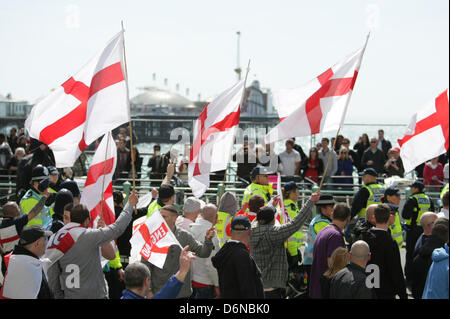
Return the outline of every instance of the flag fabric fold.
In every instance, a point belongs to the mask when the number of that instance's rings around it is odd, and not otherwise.
[[[91,222],[90,227],[96,228],[96,223],[101,215],[106,225],[109,225],[115,222],[112,182],[117,162],[117,150],[116,145],[111,133],[110,132],[104,136],[95,153],[88,172],[80,202],[82,204],[86,205],[90,212],[91,218]]]
[[[72,167],[78,157],[85,148],[105,133],[130,120],[128,101],[128,90],[124,71],[123,48],[123,30],[111,39],[105,47],[78,72],[67,80],[44,99],[34,106],[25,122],[25,126],[30,136],[43,142],[48,145],[55,155],[56,167]]]
[[[234,141],[236,129],[239,123],[241,110],[240,105],[245,88],[245,81],[241,80],[223,92],[209,103],[204,109],[194,124],[193,141],[188,168],[188,182],[194,194],[197,198],[203,195],[210,184],[210,173],[226,169],[230,158]]]
[[[164,265],[170,246],[177,245],[182,248],[175,236],[161,215],[159,211],[155,211],[149,218],[143,218],[135,221],[138,223],[133,223],[133,235],[130,241],[131,245],[130,262],[139,260],[139,257],[143,257],[149,262],[162,269]]]
[[[400,147],[400,154],[404,166],[405,172],[409,172],[419,165],[448,151],[449,147],[449,99],[448,88],[416,113],[412,117],[405,133],[404,137],[398,140]]]
[[[293,137],[306,136],[339,129],[343,123],[351,96],[358,75],[363,55],[367,44],[367,40],[365,45],[358,50],[352,53],[317,77],[301,87],[290,89],[285,89],[274,92],[274,104],[277,109],[281,122],[270,131],[265,138],[266,144]]]

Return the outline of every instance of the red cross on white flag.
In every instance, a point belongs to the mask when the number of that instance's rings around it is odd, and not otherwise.
[[[342,125],[345,117],[348,105],[356,80],[367,43],[367,39],[365,45],[331,67],[316,78],[301,87],[290,89],[285,89],[274,92],[274,106],[277,108],[281,122],[270,131],[265,138],[265,143],[270,143],[289,138],[310,135],[339,129]]]
[[[417,166],[448,151],[449,147],[449,103],[448,88],[433,100],[429,102],[426,106],[413,115],[404,137],[398,140],[400,147],[400,153],[404,166],[405,172],[411,171]]]
[[[66,81],[43,100],[34,106],[25,123],[30,136],[43,142],[51,148],[54,154],[57,167],[71,167],[84,149],[102,135],[122,124],[130,120],[127,83],[125,77],[123,55],[123,31],[121,31],[91,60],[77,73]]]
[[[133,235],[130,240],[131,248],[130,261],[139,261],[136,256],[139,255],[154,265],[161,269],[163,268],[170,246],[176,245],[182,248],[177,239],[161,215],[159,211],[155,211],[149,218],[143,217],[137,224],[133,223]]]
[[[112,181],[117,163],[117,150],[116,145],[111,133],[107,133],[103,138],[97,149],[91,162],[80,201],[80,203],[86,205],[90,212],[91,216],[91,220],[90,227],[96,228],[97,218],[101,216],[107,226],[115,222]]]
[[[188,167],[188,181],[194,195],[198,198],[204,194],[210,183],[210,173],[226,169],[230,158],[234,141],[236,129],[239,123],[240,115],[240,105],[245,87],[245,80],[241,80],[231,87],[223,92],[207,105],[199,117],[194,126],[193,144],[190,155],[190,161]]]

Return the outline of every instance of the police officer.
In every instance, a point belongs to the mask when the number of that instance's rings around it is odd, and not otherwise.
[[[286,243],[286,247],[288,252],[288,262],[291,270],[295,270],[302,261],[301,247],[303,242],[303,231],[300,229],[290,237],[289,237]],[[299,211],[298,203],[299,195],[299,188],[294,181],[290,181],[284,185],[283,192],[284,206],[289,215],[290,220],[293,220],[297,215]],[[284,219],[286,219],[284,215],[281,216],[281,224],[285,224],[290,222]]]
[[[364,185],[360,189],[355,195],[352,203],[351,212],[352,219],[356,215],[365,218],[366,213],[366,209],[369,205],[373,204],[377,204],[381,203],[381,197],[384,195],[385,187],[376,182],[377,172],[372,168],[367,168],[359,174],[362,178]]]
[[[328,226],[331,222],[331,217],[335,203],[333,196],[328,194],[321,194],[318,202],[315,204],[317,208],[317,214],[311,221],[309,225],[307,236],[306,246],[305,247],[303,265],[309,279],[312,264],[314,247],[314,241],[318,233],[324,228]],[[306,296],[310,295],[307,291]]]
[[[358,175],[362,176],[362,180],[364,184],[358,191],[355,195],[352,202],[351,211],[351,220],[345,230],[345,238],[348,244],[351,244],[352,240],[352,232],[354,227],[359,219],[365,219],[366,215],[366,210],[370,205],[375,204],[381,204],[381,198],[384,194],[385,188],[378,183],[376,179],[378,175],[375,169],[371,168],[367,168]],[[356,220],[353,217],[358,216]]]
[[[262,196],[266,205],[270,200],[271,196],[273,192],[272,184],[269,184],[268,179],[268,175],[272,172],[270,172],[264,167],[260,166],[256,166],[251,173],[251,177],[252,183],[245,189],[243,198],[241,206],[248,202],[251,196],[256,194]]]
[[[20,201],[20,207],[23,214],[28,214],[35,205],[39,202],[43,195],[48,189],[49,184],[48,169],[40,164],[33,168],[32,172],[31,187],[25,194]],[[30,220],[27,225],[29,226],[34,225],[39,225],[45,228],[50,226],[52,220],[53,210],[48,207],[44,205],[38,216]]]
[[[401,248],[403,243],[403,228],[400,219],[398,208],[400,204],[401,194],[399,189],[391,186],[385,190],[384,195],[381,199],[383,203],[387,203],[393,212],[395,212],[395,219],[393,224],[389,228],[391,232],[392,237],[398,244],[399,248]]]
[[[409,185],[411,192],[411,196],[406,201],[401,214],[405,222],[406,230],[406,251],[405,274],[407,283],[409,284],[411,280],[410,275],[410,271],[413,260],[413,254],[416,242],[423,230],[420,224],[420,218],[424,212],[434,211],[434,204],[424,192],[425,185],[422,182],[417,180],[413,184]]]

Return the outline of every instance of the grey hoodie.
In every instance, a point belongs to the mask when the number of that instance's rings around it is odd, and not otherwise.
[[[115,223],[100,229],[87,228],[79,237],[73,246],[66,252],[64,256],[48,269],[48,277],[50,286],[54,293],[56,298],[75,299],[108,299],[108,293],[107,286],[101,265],[100,256],[100,247],[105,244],[119,237],[125,230],[132,218],[133,211],[133,207],[127,204]]]
[[[236,214],[239,209],[238,207],[238,203],[234,194],[230,192],[225,192],[222,196],[218,209],[219,212],[224,212],[230,214],[232,217]]]

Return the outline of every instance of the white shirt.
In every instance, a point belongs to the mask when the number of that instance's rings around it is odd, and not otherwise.
[[[437,214],[438,218],[443,217],[449,219],[449,211],[446,209],[442,208],[441,212],[440,212]]]
[[[209,257],[205,258],[196,258],[192,261],[191,266],[191,278],[192,280],[202,284],[218,286],[218,276],[217,269],[212,265],[211,258],[218,252],[220,248],[219,243],[219,239],[216,232],[212,239],[213,244],[214,248]],[[201,216],[199,215],[196,220],[196,222],[191,224],[190,231],[195,239],[200,242],[204,243],[206,233],[213,225],[212,223],[206,220]]]
[[[281,174],[283,175],[290,176],[294,176],[296,172],[296,163],[299,163],[301,160],[300,154],[296,150],[292,150],[291,153],[287,153],[287,151],[285,151],[279,154],[279,156],[281,163]]]
[[[190,233],[191,233],[190,226],[193,222],[193,221],[189,219],[184,217],[185,216],[178,216],[176,222],[175,220],[175,224],[176,228],[182,229],[187,231]]]

